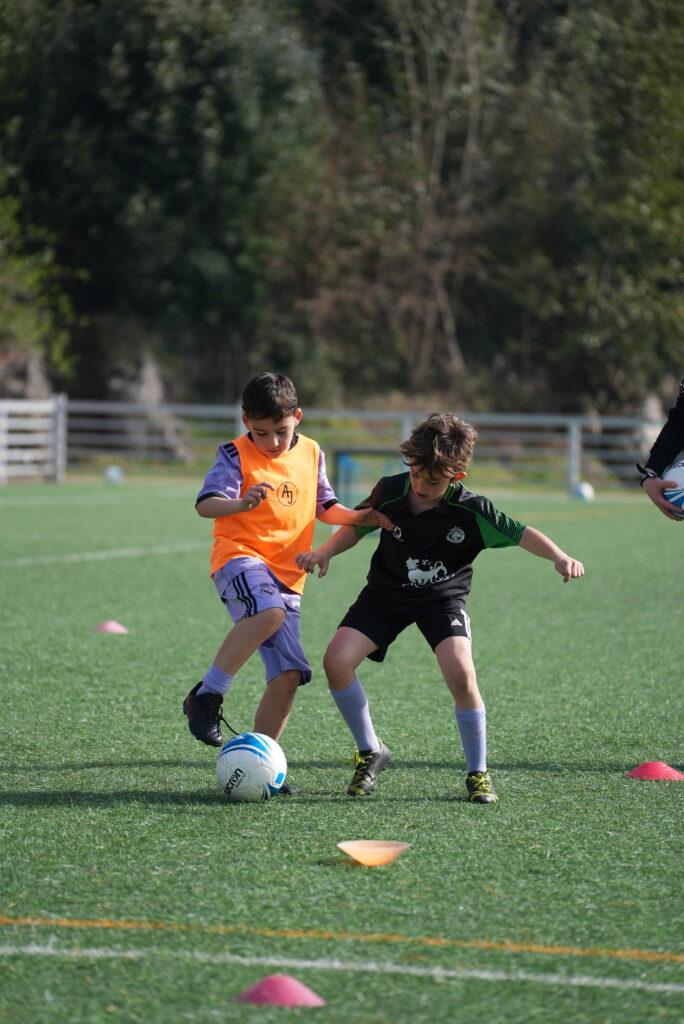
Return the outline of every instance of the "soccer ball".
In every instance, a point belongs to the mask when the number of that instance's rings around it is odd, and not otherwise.
[[[584,501],[592,501],[595,497],[595,490],[591,483],[587,481],[579,481],[573,490],[573,496]]]
[[[252,732],[235,736],[222,747],[217,760],[216,773],[219,784],[231,802],[257,802],[269,799],[279,793],[286,776],[287,764],[283,750],[275,740],[263,734]]]
[[[684,451],[681,451],[675,460],[662,474],[662,480],[672,480],[678,485],[674,488],[667,488],[662,492],[665,499],[677,506],[679,510],[678,514],[680,518],[684,518]]]

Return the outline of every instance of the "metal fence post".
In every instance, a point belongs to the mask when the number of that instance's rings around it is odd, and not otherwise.
[[[582,428],[580,419],[575,417],[568,420],[567,435],[567,488],[569,493],[572,497],[577,493],[581,479],[582,437]]]
[[[68,400],[66,394],[52,395],[51,402],[49,449],[50,456],[49,463],[49,478],[58,483],[63,481],[66,473],[67,449],[67,428]]]

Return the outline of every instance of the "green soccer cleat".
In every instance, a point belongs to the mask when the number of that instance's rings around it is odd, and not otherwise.
[[[392,758],[392,753],[386,745],[380,741],[380,748],[376,751],[367,750],[355,752],[355,758],[356,768],[352,779],[347,789],[347,796],[359,796],[368,795],[374,790],[378,775],[389,765]]]
[[[483,804],[496,803],[500,800],[493,787],[491,778],[488,772],[470,772],[466,778],[466,785],[468,793],[468,801]]]

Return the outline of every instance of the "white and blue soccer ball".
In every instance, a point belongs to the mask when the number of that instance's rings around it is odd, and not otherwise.
[[[573,496],[583,501],[593,501],[595,497],[595,490],[591,483],[587,481],[579,481],[572,490]]]
[[[275,740],[261,733],[251,732],[235,736],[224,745],[219,753],[216,765],[216,773],[219,784],[231,802],[258,802],[269,799],[279,793],[285,780],[287,769],[287,763],[283,750]]]
[[[673,481],[677,484],[675,488],[667,488],[662,492],[665,499],[679,508],[678,514],[680,518],[684,518],[684,451],[681,451],[675,460],[662,474],[662,480]]]

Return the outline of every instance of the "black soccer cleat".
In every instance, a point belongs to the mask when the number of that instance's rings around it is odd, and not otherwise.
[[[221,730],[221,708],[223,699],[221,694],[209,692],[198,695],[197,691],[203,683],[200,682],[192,689],[183,702],[183,713],[188,717],[188,726],[191,733],[198,740],[214,747],[222,747],[224,742]]]
[[[392,756],[390,749],[380,740],[380,748],[376,751],[367,750],[355,752],[356,769],[347,790],[347,796],[358,796],[369,795],[375,787],[378,776],[390,763]]]

